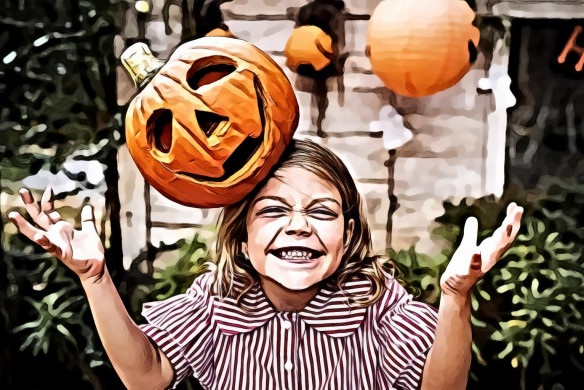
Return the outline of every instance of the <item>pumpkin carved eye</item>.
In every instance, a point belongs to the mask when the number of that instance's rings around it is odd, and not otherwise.
[[[158,150],[163,153],[168,153],[172,144],[172,124],[173,116],[170,110],[156,110],[148,120],[147,129],[149,135],[154,138],[154,143],[153,143]]]
[[[206,63],[196,62],[187,74],[187,81],[190,87],[194,90],[217,81],[223,78],[236,70],[235,64],[229,63]]]

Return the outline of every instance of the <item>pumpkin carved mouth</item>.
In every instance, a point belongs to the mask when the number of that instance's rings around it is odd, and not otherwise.
[[[227,180],[246,165],[247,162],[250,161],[261,145],[264,139],[266,123],[264,107],[265,108],[264,97],[257,77],[254,77],[254,87],[256,93],[261,125],[262,130],[258,137],[254,138],[250,136],[245,139],[232,153],[223,164],[224,174],[220,177],[214,178],[182,171],[176,173],[184,175],[199,181],[216,182],[222,182]],[[224,125],[230,119],[213,113],[198,114],[197,119],[202,130],[209,136],[219,127]],[[199,121],[200,114],[203,121]]]

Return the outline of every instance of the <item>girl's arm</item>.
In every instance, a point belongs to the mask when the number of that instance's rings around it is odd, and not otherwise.
[[[129,389],[164,389],[169,386],[173,378],[173,369],[169,361],[156,345],[152,344],[147,337],[134,322],[127,312],[106,268],[101,277],[88,278],[82,281],[100,338],[112,364],[125,386]]]
[[[434,342],[424,366],[421,389],[425,390],[452,389],[466,389],[471,360],[471,349],[472,337],[470,319],[470,294],[463,296],[455,296],[442,293]]]
[[[35,224],[34,226],[16,212],[10,212],[9,217],[23,234],[60,260],[78,275],[86,292],[99,335],[107,353],[115,369],[126,386],[131,389],[161,389],[166,387],[172,382],[173,370],[167,358],[157,347],[152,345],[147,337],[134,322],[127,312],[105,266],[103,246],[96,230],[92,207],[86,205],[81,212],[82,228],[76,231],[70,223],[62,220],[60,214],[53,209],[52,189],[46,188],[39,206],[27,189],[21,189],[20,193],[26,209]]]
[[[500,258],[513,242],[519,230],[523,209],[512,202],[507,209],[507,215],[501,226],[488,238],[483,241],[479,247],[476,243],[478,228],[478,221],[473,217],[469,218],[466,222],[462,241],[441,279],[442,292],[434,343],[429,353],[423,372],[421,388],[425,390],[438,390],[442,389],[455,390],[466,388],[471,360],[471,350],[472,336],[470,318],[471,289]]]

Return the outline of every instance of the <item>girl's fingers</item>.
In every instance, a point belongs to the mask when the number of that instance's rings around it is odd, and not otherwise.
[[[35,201],[32,195],[29,190],[25,188],[20,188],[19,193],[27,211],[32,218],[36,218],[36,217],[40,212],[40,207]]]
[[[488,268],[490,268],[501,258],[504,253],[511,245],[515,239],[519,231],[523,208],[511,202],[507,209],[507,214],[501,225],[495,231],[492,236],[484,240],[481,244],[481,253],[489,259],[488,264],[483,265]]]
[[[82,208],[81,215],[81,230],[84,232],[90,232],[97,233],[95,223],[95,219],[92,206],[90,205],[86,205]]]
[[[37,225],[46,230],[49,228],[52,223],[47,215],[42,212],[40,207],[34,199],[34,198],[28,189],[24,188],[19,189],[19,193],[22,199],[26,210],[32,219]]]
[[[32,241],[37,242],[38,235],[43,232],[39,229],[38,229],[31,224],[18,213],[13,211],[9,213],[8,218],[18,227],[19,231]]]
[[[507,207],[506,212],[507,210],[507,215],[511,214],[514,208],[518,206],[517,205],[515,202],[511,202]]]
[[[520,228],[520,224],[523,211],[522,207],[518,206],[514,203],[511,203],[507,209],[507,214],[501,226],[496,231],[493,236],[497,238],[500,244],[500,247],[504,247],[510,245],[514,240]]]
[[[469,270],[469,274],[473,273],[474,272],[481,271],[482,265],[482,261],[481,254],[475,253],[472,257]]]
[[[514,214],[512,220],[512,226],[513,226],[511,235],[514,239],[517,234],[520,228],[521,221],[524,210],[523,207],[517,206],[514,210]]]
[[[50,239],[58,248],[58,257],[62,260],[69,262],[72,258],[71,236],[64,230],[59,230],[53,232],[56,234],[51,234]]]
[[[53,211],[53,192],[51,187],[47,186],[41,198],[41,210],[47,215]]]
[[[54,242],[55,240],[48,237],[46,232],[42,230],[35,227],[27,221],[17,212],[10,212],[9,217],[13,222],[18,227],[19,231],[32,241],[41,246],[45,250],[50,253],[54,255],[58,255],[60,246]]]
[[[54,211],[50,213],[49,212],[48,216],[50,220],[54,223],[60,222],[62,218],[59,212],[58,211]]]
[[[19,191],[19,193],[22,199],[25,204],[29,204],[34,202],[34,199],[32,195],[29,190],[25,188],[21,188]],[[39,209],[37,204],[37,208],[40,213],[40,207]]]
[[[468,264],[468,268],[463,272],[455,273],[455,276],[462,279],[466,279],[470,278],[477,281],[482,277],[482,263],[481,254],[477,253],[472,255],[471,260]]]
[[[472,248],[476,247],[477,242],[478,230],[478,220],[474,217],[469,217],[465,223],[463,237],[461,242],[460,247],[468,248]]]
[[[39,245],[48,252],[62,260],[70,259],[72,255],[72,251],[70,242],[70,238],[67,234],[66,230],[62,229],[53,229],[46,231],[36,228],[17,212],[11,212],[8,217],[16,224],[20,231],[32,241]]]

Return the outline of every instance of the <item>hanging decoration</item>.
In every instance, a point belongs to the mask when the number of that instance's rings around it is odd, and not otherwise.
[[[367,45],[366,52],[375,73],[384,83],[387,88],[403,96],[418,97],[430,95],[453,86],[467,73],[476,58],[480,32],[472,23],[475,16],[469,5],[463,0],[385,0],[380,3],[372,15],[367,33]]]
[[[331,63],[331,59],[333,54],[333,46],[332,38],[317,26],[311,25],[306,25],[295,28],[287,43],[285,48],[286,64],[292,71],[298,71],[299,66],[308,65],[312,67],[314,71],[320,71]]]
[[[317,135],[324,137],[326,135],[322,128],[328,101],[327,79],[332,78],[337,78],[339,97],[342,102],[344,89],[342,79],[344,64],[348,54],[343,52],[344,46],[344,15],[345,3],[340,0],[314,0],[299,8],[295,14],[296,26],[285,47],[286,65],[299,75],[296,79],[296,86],[299,90],[312,93],[314,101],[318,110],[318,115],[316,119]]]
[[[166,35],[172,35],[172,30],[170,23],[170,6],[177,6],[181,8],[182,21],[181,24],[181,41],[186,41],[199,38],[206,36],[213,30],[220,29],[226,32],[226,34],[230,34],[227,26],[224,22],[223,15],[220,6],[224,3],[229,2],[233,0],[164,0],[162,8],[162,16],[165,26],[165,31]],[[219,32],[215,32],[212,36],[219,36]]]

